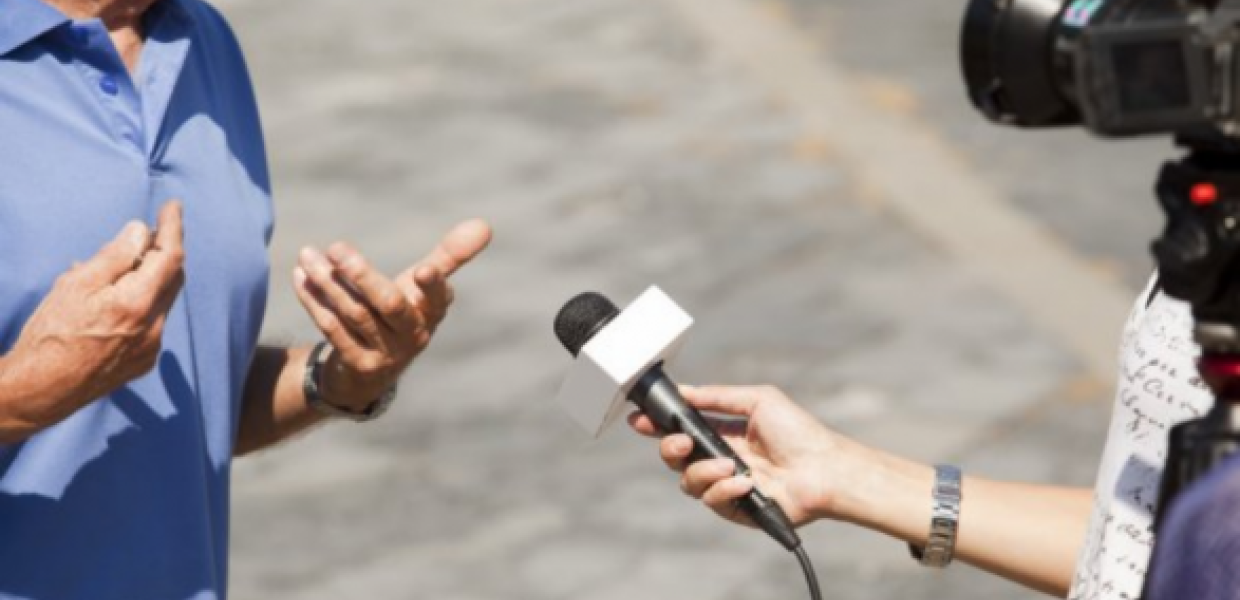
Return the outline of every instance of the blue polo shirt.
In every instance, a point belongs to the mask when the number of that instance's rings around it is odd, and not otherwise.
[[[0,353],[8,352],[55,279],[75,262],[89,259],[131,219],[152,221],[159,206],[173,197],[184,202],[187,282],[168,319],[159,363],[151,373],[88,405],[64,421],[18,445],[0,447],[0,598],[44,600],[222,599],[226,595],[230,467],[243,384],[254,353],[264,311],[268,281],[267,246],[273,225],[269,181],[255,100],[238,44],[221,15],[199,0],[158,0],[145,17],[147,39],[136,74],[128,73],[99,20],[72,21],[40,0],[0,0]]]

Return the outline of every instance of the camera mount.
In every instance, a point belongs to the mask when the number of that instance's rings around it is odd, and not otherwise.
[[[1214,396],[1215,403],[1205,416],[1173,426],[1169,437],[1167,461],[1164,468],[1154,522],[1156,535],[1163,528],[1169,508],[1183,491],[1240,448],[1240,141],[1220,133],[1200,136],[1179,135],[1176,144],[1189,150],[1183,159],[1163,165],[1156,188],[1158,200],[1167,217],[1166,227],[1152,247],[1158,265],[1160,285],[1168,295],[1191,304],[1194,323],[1194,338],[1202,350],[1197,365],[1202,381]]]

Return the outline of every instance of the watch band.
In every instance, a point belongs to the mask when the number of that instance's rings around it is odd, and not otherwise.
[[[936,465],[936,480],[932,491],[933,505],[927,545],[923,548],[913,544],[909,545],[911,554],[924,566],[943,569],[952,562],[956,540],[962,500],[962,476],[959,468],[949,465]]]
[[[390,387],[363,412],[357,412],[341,408],[330,403],[323,397],[321,384],[323,367],[332,348],[328,342],[322,341],[313,347],[307,361],[303,383],[303,393],[309,406],[324,415],[342,418],[358,422],[364,422],[376,419],[386,412],[396,396],[396,384]]]

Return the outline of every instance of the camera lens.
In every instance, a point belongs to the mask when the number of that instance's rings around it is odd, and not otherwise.
[[[1076,108],[1062,92],[1056,78],[1055,44],[1060,28],[1060,16],[1066,5],[1065,0],[972,0],[967,7],[961,39],[961,59],[969,96],[974,106],[994,121],[1022,127],[1048,127],[1080,123],[1080,115]]]

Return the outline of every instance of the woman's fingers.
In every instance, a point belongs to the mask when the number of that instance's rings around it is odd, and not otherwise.
[[[706,386],[702,387],[686,386],[681,386],[680,391],[687,401],[697,408],[735,416],[749,416],[764,397],[780,393],[773,388],[722,386]]]
[[[649,437],[660,437],[661,433],[649,418],[640,412],[636,411],[628,415],[628,422],[631,427],[640,434]]]
[[[704,460],[693,463],[684,470],[681,481],[681,488],[687,494],[695,498],[702,498],[706,491],[719,482],[736,474],[736,462],[727,458],[720,459]]]
[[[728,439],[743,439],[747,432],[748,426],[748,421],[744,419],[730,418],[720,418],[705,416],[706,420],[716,432]],[[630,426],[639,434],[649,437],[662,437],[667,434],[662,431],[645,415],[638,410],[629,415],[627,419]]]
[[[725,518],[747,522],[748,520],[738,509],[736,503],[755,488],[755,484],[752,478],[744,476],[736,476],[721,480],[709,487],[701,497],[702,502]]]
[[[687,435],[681,434],[676,434],[665,437],[660,442],[660,454],[667,467],[675,471],[680,471],[684,469],[686,460],[692,451],[693,447],[693,442]]]

